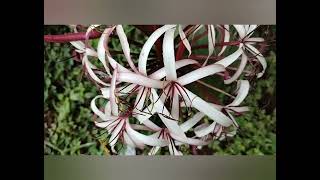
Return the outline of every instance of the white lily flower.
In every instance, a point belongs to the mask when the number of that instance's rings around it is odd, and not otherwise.
[[[109,141],[112,151],[117,153],[114,146],[118,143],[124,144],[126,148],[123,155],[136,155],[136,148],[144,149],[147,145],[152,147],[148,155],[154,155],[162,147],[168,147],[170,155],[183,155],[177,147],[183,145],[191,145],[200,147],[208,144],[213,140],[222,140],[235,135],[237,131],[227,132],[229,126],[239,127],[232,113],[241,113],[249,110],[247,106],[240,106],[249,92],[250,86],[248,80],[238,80],[248,61],[248,52],[260,54],[254,47],[255,42],[259,42],[264,39],[251,37],[252,32],[257,26],[246,26],[234,25],[241,40],[236,51],[230,55],[213,64],[206,65],[207,61],[215,50],[217,32],[215,28],[223,31],[224,35],[221,41],[230,42],[229,25],[208,25],[208,56],[204,64],[200,65],[196,60],[179,58],[177,62],[175,58],[175,46],[174,42],[176,28],[183,44],[189,52],[188,58],[191,54],[191,46],[184,31],[182,25],[164,25],[153,32],[144,44],[138,58],[138,64],[135,64],[131,52],[129,43],[123,28],[120,24],[105,29],[98,42],[97,51],[88,45],[88,37],[85,42],[79,41],[70,42],[78,52],[83,54],[82,62],[91,79],[99,85],[101,95],[96,96],[91,102],[91,109],[98,118],[95,122],[96,126],[105,129],[110,136]],[[187,89],[187,85],[206,77],[218,75],[225,72],[226,68],[242,56],[240,66],[232,77],[223,82],[228,84],[238,81],[237,94],[233,101],[227,105],[220,105],[209,102]],[[153,46],[163,35],[162,54],[163,66],[150,72],[147,71],[148,57]],[[110,36],[115,29],[118,38],[119,38],[123,53],[127,62],[127,66],[119,63],[112,57],[109,51],[108,43]],[[192,108],[197,111],[193,116],[183,119],[180,113],[181,107]],[[99,60],[104,68],[98,72],[98,68],[91,63],[88,57]],[[196,65],[197,69],[184,73],[177,72],[178,69],[189,66]],[[98,108],[95,102],[99,99],[103,99],[107,102],[104,108]],[[262,55],[256,57],[265,69],[266,65]],[[218,55],[222,55],[228,46],[223,44]],[[87,31],[87,38],[90,31],[100,25],[91,25]],[[193,138],[186,136],[190,130],[194,132]],[[200,122],[205,117],[209,118],[210,123]],[[154,122],[152,116],[159,116],[159,122]],[[109,78],[108,82],[101,78],[101,74]],[[199,25],[194,33],[204,26]],[[152,132],[147,134],[143,131]],[[261,71],[258,76],[262,76]]]

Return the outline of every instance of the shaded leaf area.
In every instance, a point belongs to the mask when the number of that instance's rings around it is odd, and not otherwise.
[[[95,127],[93,121],[93,114],[90,109],[90,100],[98,94],[98,90],[82,73],[82,69],[81,62],[77,61],[73,58],[72,48],[69,43],[60,44],[56,43],[45,43],[44,56],[44,133],[45,137],[44,148],[45,154],[66,155],[77,155],[81,154],[96,155],[105,155],[110,153],[105,142],[108,138],[104,131]],[[248,155],[267,155],[276,154],[276,63],[275,46],[271,45],[266,52],[266,56],[268,67],[265,75],[259,80],[252,83],[251,91],[245,100],[243,105],[248,105],[251,111],[241,116],[237,117],[237,121],[241,127],[241,131],[234,137],[220,142],[218,141],[212,142],[209,146],[199,149],[196,147],[190,148],[186,146],[181,146],[180,149],[184,154],[220,154],[237,155],[241,154]],[[229,97],[210,89],[196,82],[189,85],[190,90],[211,102],[222,101],[224,103],[232,101]],[[136,29],[131,26],[124,26],[125,32],[135,45],[130,46],[132,53],[139,53],[141,48],[139,45],[146,41],[146,36],[142,35],[140,29]],[[210,78],[201,79],[204,82],[231,92],[236,87],[233,85],[229,85],[225,88],[219,76]],[[71,30],[66,26],[45,26],[45,30],[44,34],[60,34],[67,33]],[[275,26],[263,26],[258,33],[270,33],[262,37],[270,37],[271,40],[275,39],[275,30]],[[119,46],[119,40],[113,37],[109,44],[113,51],[121,51],[121,46]],[[168,150],[163,148],[157,154],[168,154]],[[120,63],[124,60],[122,55],[115,55]],[[145,151],[137,150],[137,154],[147,154],[148,148]],[[201,49],[197,52],[206,55],[208,50]],[[205,38],[196,43],[201,44],[207,43]],[[97,40],[92,40],[92,46],[97,47]],[[150,55],[156,54],[155,49]],[[235,50],[231,49],[227,50],[231,52]],[[118,149],[123,148],[119,145]],[[155,116],[151,118],[159,118]]]

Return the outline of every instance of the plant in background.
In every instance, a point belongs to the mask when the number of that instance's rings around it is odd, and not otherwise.
[[[250,87],[249,78],[255,77],[260,78],[264,74],[267,64],[263,56],[259,51],[257,45],[264,42],[263,38],[257,37],[251,37],[258,25],[191,25],[135,26],[146,34],[148,38],[143,44],[138,57],[133,58],[131,54],[130,42],[136,46],[138,42],[127,38],[126,34],[122,25],[105,26],[101,25],[90,25],[83,33],[79,32],[80,26],[71,26],[77,34],[56,36],[45,36],[45,41],[69,42],[76,48],[75,55],[82,64],[84,73],[102,93],[91,100],[91,109],[95,115],[94,122],[97,127],[103,128],[108,135],[108,143],[115,154],[136,155],[136,149],[149,149],[149,155],[155,155],[161,147],[167,149],[171,155],[180,155],[184,154],[178,149],[183,146],[189,148],[206,146],[212,141],[225,139],[234,136],[240,128],[235,117],[241,115],[250,109],[246,106],[241,106],[249,91]],[[188,88],[189,84],[200,83],[217,92],[229,96],[232,100],[227,103],[220,101],[215,96],[216,102],[207,101]],[[121,46],[123,57],[117,59],[118,55],[110,47],[110,38],[117,38]],[[227,89],[236,86],[232,94],[212,84],[207,84],[201,80],[206,78],[213,79]],[[193,46],[197,41],[207,36],[208,45]],[[91,38],[100,38],[95,48],[90,42]],[[197,51],[206,46],[208,55],[203,55]],[[153,46],[156,53],[150,56]],[[97,103],[103,99],[104,103]],[[236,63],[239,58],[241,63]],[[188,54],[184,53],[187,48]],[[241,75],[245,72],[245,77]]]

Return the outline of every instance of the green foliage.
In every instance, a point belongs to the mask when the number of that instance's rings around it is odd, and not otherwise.
[[[98,94],[97,88],[90,83],[86,78],[81,76],[82,72],[82,64],[71,59],[70,44],[45,43],[44,74],[44,119],[45,137],[44,148],[45,154],[70,155],[88,154],[91,155],[104,155],[106,150],[102,145],[103,143],[95,136],[104,132],[95,127],[93,121],[93,115],[90,109],[90,100]],[[275,97],[276,75],[276,57],[273,52],[267,57],[268,67],[265,76],[251,87],[251,92],[244,103],[251,108],[250,112],[236,118],[241,128],[241,132],[229,140],[212,142],[209,146],[210,151],[215,154],[230,154],[234,155],[238,154],[259,155],[276,154],[276,124]],[[68,31],[68,27],[63,27],[45,26],[45,34],[53,34],[64,33]],[[117,50],[122,51],[118,41],[114,40],[109,44]],[[124,26],[125,32],[137,36],[134,29],[129,26]],[[191,154],[186,146],[180,147],[184,154]],[[138,41],[144,42],[146,37],[139,37]],[[139,52],[139,48],[133,48],[132,52]],[[97,42],[95,39],[92,46],[96,46]],[[165,148],[162,148],[161,154],[164,154]],[[147,154],[146,150],[143,154]]]

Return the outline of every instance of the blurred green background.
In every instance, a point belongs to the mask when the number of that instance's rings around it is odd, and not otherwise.
[[[103,155],[108,154],[108,150],[105,146],[95,135],[101,131],[94,126],[90,106],[91,99],[97,95],[98,91],[94,85],[81,75],[82,72],[81,63],[74,61],[71,57],[71,47],[70,43],[44,43],[44,135],[45,139],[44,144],[44,150],[45,154],[65,155],[77,155],[81,154],[96,155]],[[270,46],[266,52],[264,53],[268,64],[268,68],[265,75],[253,84],[250,92],[244,103],[250,107],[250,111],[242,116],[236,118],[241,128],[241,132],[231,139],[227,141],[214,141],[207,147],[203,147],[199,154],[215,154],[238,155],[271,155],[276,154],[276,91],[276,63],[275,46]],[[44,34],[61,34],[71,32],[67,26],[54,26],[44,26]],[[275,40],[275,30],[275,26],[265,26],[259,29],[261,36],[267,36],[266,40],[271,41]],[[146,37],[140,36],[135,33],[135,29],[131,26],[125,26],[125,30],[128,36],[131,36],[141,42],[145,41]],[[119,41],[113,39],[111,43],[114,49],[119,50]],[[131,45],[133,53],[138,53],[140,50]],[[181,149],[186,154],[191,154],[187,149]],[[93,41],[94,47],[97,41]]]

